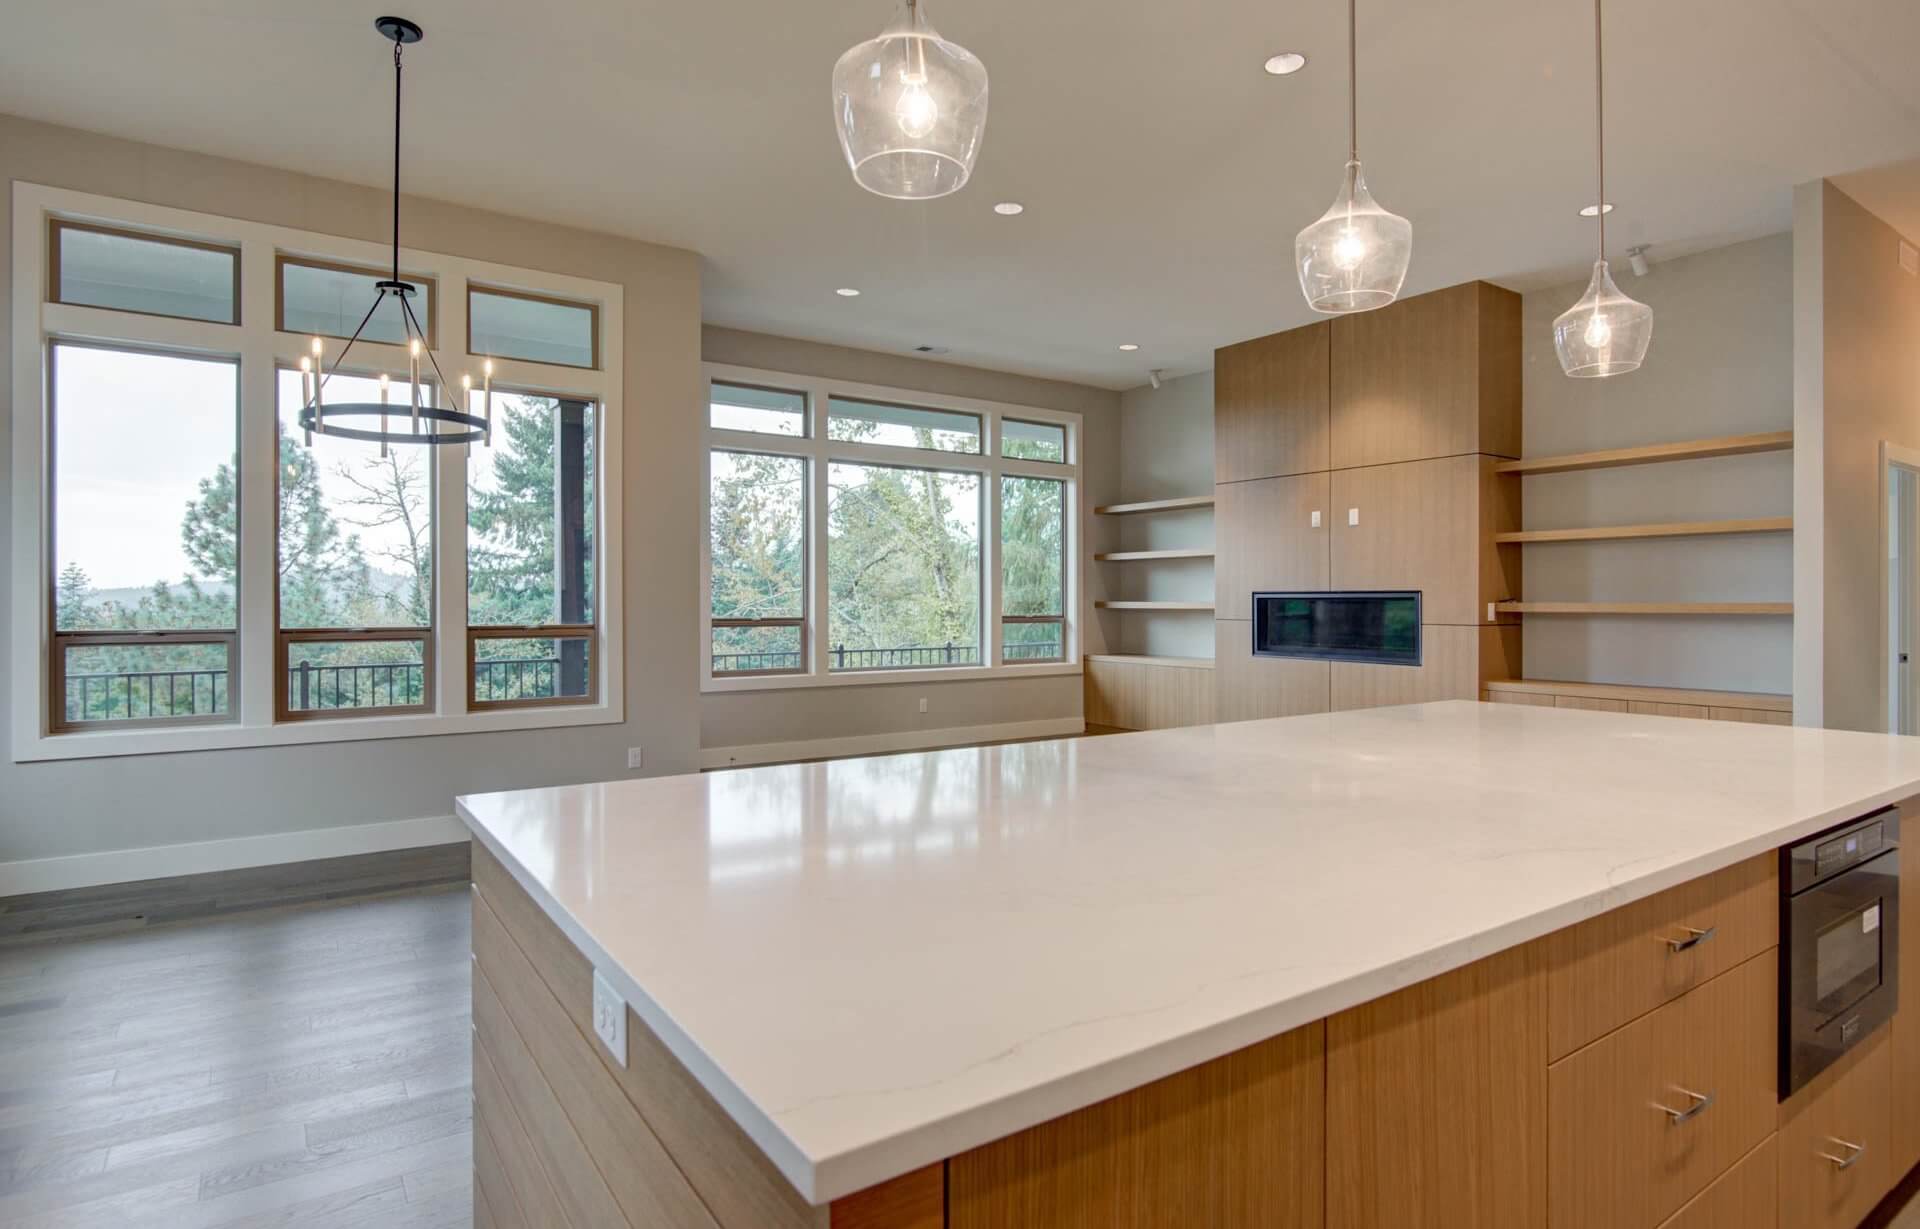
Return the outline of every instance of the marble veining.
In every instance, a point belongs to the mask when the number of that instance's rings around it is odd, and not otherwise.
[[[1406,986],[1920,791],[1920,739],[1529,707],[1451,702],[1133,734],[461,797],[460,816],[809,1200],[826,1201]]]

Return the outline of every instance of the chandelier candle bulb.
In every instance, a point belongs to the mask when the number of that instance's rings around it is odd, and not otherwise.
[[[417,435],[419,428],[419,413],[421,406],[420,385],[420,369],[419,365],[420,345],[418,339],[412,339],[409,344],[410,354],[410,368],[412,423],[413,430]]]
[[[387,373],[382,372],[379,377],[380,400],[383,410],[380,416],[380,428],[382,435],[380,456],[384,458],[388,455],[387,442],[384,437],[388,427],[388,420],[384,408],[390,402],[390,379]]]
[[[307,357],[301,357],[299,364],[301,375],[301,387],[303,404],[311,406],[315,404],[315,398],[311,378],[311,363]],[[310,428],[303,431],[303,445],[311,448],[312,432]]]
[[[490,448],[491,444],[492,397],[491,382],[493,371],[493,360],[486,359],[483,369],[483,388],[485,431],[484,440],[485,446]]]

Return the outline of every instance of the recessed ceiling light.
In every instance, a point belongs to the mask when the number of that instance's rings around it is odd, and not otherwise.
[[[993,206],[994,212],[1003,216],[1017,216],[1024,212],[1024,205],[1011,201],[999,202]]]
[[[859,289],[848,287],[837,288],[835,293],[842,297],[857,297],[862,293]]]
[[[1140,347],[1136,344],[1130,343],[1122,344],[1118,347],[1122,351],[1130,352],[1137,351]]]
[[[1282,52],[1272,56],[1265,61],[1264,68],[1268,74],[1278,76],[1292,75],[1305,67],[1307,60],[1303,54],[1296,52]]]
[[[1589,204],[1581,208],[1579,216],[1591,218],[1604,213],[1612,213],[1615,207],[1611,202],[1600,205]]]

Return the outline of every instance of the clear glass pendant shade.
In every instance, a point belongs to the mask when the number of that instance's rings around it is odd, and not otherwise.
[[[1596,261],[1588,288],[1580,300],[1554,321],[1554,344],[1565,375],[1577,378],[1601,378],[1635,371],[1642,363],[1650,345],[1653,323],[1653,309],[1622,294],[1612,279],[1605,259]]]
[[[932,27],[919,0],[904,0],[895,21],[876,37],[849,49],[838,61],[833,78],[834,114],[840,141],[857,184],[877,194],[896,199],[932,199],[956,192],[970,179],[980,147],[988,111],[988,76],[985,66],[966,49],[941,37]]]
[[[1367,188],[1359,161],[1348,162],[1343,187],[1330,209],[1320,219],[1297,234],[1295,245],[1296,265],[1303,293],[1313,309],[1330,315],[1370,310],[1388,305],[1398,297],[1409,267],[1412,248],[1412,227],[1410,221],[1377,205]]]

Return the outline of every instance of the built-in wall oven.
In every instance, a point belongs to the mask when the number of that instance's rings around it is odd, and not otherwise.
[[[1892,807],[1847,823],[1782,850],[1780,952],[1780,1096],[1785,1099],[1894,1015],[1898,997],[1899,815]]]

